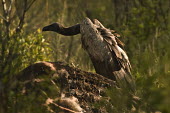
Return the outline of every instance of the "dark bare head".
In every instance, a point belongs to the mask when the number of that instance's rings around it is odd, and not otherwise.
[[[44,31],[52,31],[56,32],[60,30],[59,29],[63,27],[64,26],[62,26],[57,23],[52,23],[54,24],[49,24],[51,25],[46,26],[41,30]]]
[[[58,23],[54,23],[52,24],[51,24],[47,26],[46,26],[41,30],[44,31],[53,31],[63,35],[68,36],[76,35],[80,33],[80,24],[77,24],[73,26],[69,27],[65,27]]]

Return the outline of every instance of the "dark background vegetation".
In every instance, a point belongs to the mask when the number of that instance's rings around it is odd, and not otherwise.
[[[12,81],[16,74],[26,67],[38,61],[63,61],[68,63],[71,65],[82,69],[82,70],[95,72],[91,62],[86,52],[81,47],[80,35],[69,37],[64,36],[51,32],[41,33],[41,29],[45,26],[55,22],[61,23],[65,26],[70,26],[80,22],[87,16],[92,19],[96,18],[104,24],[108,28],[116,30],[122,36],[121,40],[125,43],[125,47],[133,68],[133,75],[136,79],[137,89],[136,94],[142,99],[142,103],[140,107],[141,111],[147,112],[156,111],[160,111],[164,113],[170,112],[170,56],[170,0],[0,0],[0,112],[13,113],[13,112],[30,113],[37,112],[35,113],[49,112],[47,109],[38,107],[36,106],[43,104],[41,101],[34,101],[35,95],[33,94],[29,97],[18,95],[12,90],[10,89]],[[126,111],[121,100],[123,98],[116,98],[118,95],[113,93],[111,97],[117,102],[117,109],[113,112]]]

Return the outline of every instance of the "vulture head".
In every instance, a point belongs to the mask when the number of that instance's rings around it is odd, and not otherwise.
[[[41,30],[44,31],[52,31],[57,32],[62,26],[61,25],[57,23],[52,23],[54,24],[51,24],[47,26],[46,26]]]
[[[65,27],[58,23],[55,23],[51,24],[47,26],[46,26],[41,30],[44,31],[53,31],[63,35],[68,36],[76,35],[80,33],[80,24],[75,25],[70,27]]]

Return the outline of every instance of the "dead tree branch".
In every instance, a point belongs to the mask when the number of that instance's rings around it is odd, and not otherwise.
[[[65,95],[64,99],[60,99],[66,101],[64,100],[70,99],[73,95],[79,102],[79,106],[80,106],[86,111],[89,113],[93,113],[91,107],[89,103],[94,103],[100,101],[101,97],[101,96],[105,95],[105,92],[107,88],[116,88],[117,86],[115,82],[102,76],[101,75],[83,71],[79,69],[68,66],[68,65],[61,62],[40,62],[32,65],[26,68],[17,76],[17,80],[20,82],[24,83],[25,85],[22,84],[22,87],[26,86],[26,92],[30,90],[31,89],[38,88],[38,86],[32,86],[31,84],[36,81],[40,78],[42,79],[42,76],[49,76],[46,78],[51,79],[53,79],[54,85],[55,83],[54,87],[60,87],[60,94],[64,94]],[[69,101],[66,103],[64,102],[63,104],[59,105],[63,107],[70,106],[66,104],[72,104],[71,105],[75,102],[71,103],[69,103],[73,101]],[[45,82],[46,79],[43,80],[36,83],[39,84],[37,83]],[[69,107],[68,107],[70,110],[75,111]],[[56,100],[55,103],[57,103]],[[56,94],[58,93],[57,91]],[[61,97],[56,97],[59,98]]]
[[[28,0],[25,0],[24,2],[24,6],[22,14],[19,18],[19,20],[20,18],[19,23],[16,29],[16,33],[20,33],[22,28],[23,28],[25,17],[26,13],[36,0],[32,0],[29,5]]]

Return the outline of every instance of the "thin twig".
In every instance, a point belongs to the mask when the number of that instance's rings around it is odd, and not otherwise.
[[[7,15],[7,10],[6,1],[4,0],[2,0],[2,3],[4,15]]]
[[[79,113],[81,112],[77,112],[72,110],[59,105],[53,102],[50,104],[53,104],[61,109],[74,113]]]
[[[22,32],[21,31],[22,27],[23,28],[25,16],[26,13],[36,0],[31,1],[31,2],[28,6],[27,0],[25,0],[24,5],[23,13],[21,17],[20,18],[19,24],[18,25],[16,29],[16,33]]]
[[[6,21],[8,20],[6,18],[1,15],[3,14],[0,14],[0,18]]]
[[[47,96],[49,95],[47,94],[42,90],[40,89],[43,94],[49,99],[52,100],[51,102],[50,100],[50,102],[45,104],[46,107],[47,105],[48,110],[49,108],[51,112],[55,112],[48,106],[48,104],[52,104],[60,108],[60,109],[68,111],[74,113],[79,113],[81,112],[77,112],[72,110],[59,105],[53,102],[54,101]]]
[[[12,9],[13,0],[10,0],[10,4],[8,10],[9,15],[10,14]]]
[[[26,11],[30,10],[29,9],[33,4],[36,0],[32,0],[30,4],[27,6]]]

